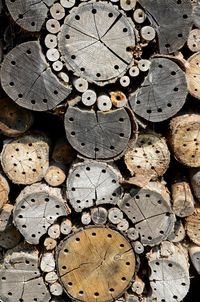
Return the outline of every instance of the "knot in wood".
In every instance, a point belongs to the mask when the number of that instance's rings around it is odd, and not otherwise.
[[[90,3],[82,4],[78,7],[73,9],[69,15],[65,19],[58,42],[58,47],[63,57],[68,68],[72,70],[76,74],[85,78],[89,81],[102,85],[106,84],[110,81],[115,80],[127,71],[133,59],[130,49],[135,46],[135,27],[133,23],[115,7],[110,4],[101,2],[99,3]]]
[[[129,285],[135,271],[135,257],[134,252],[129,242],[118,232],[108,228],[98,227],[93,227],[82,230],[66,239],[61,245],[57,257],[57,262],[59,278],[68,294],[74,299],[81,301],[93,302],[97,301],[101,302],[106,301],[112,301],[122,294]]]

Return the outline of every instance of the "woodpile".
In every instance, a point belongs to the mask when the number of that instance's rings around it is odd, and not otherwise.
[[[55,0],[36,1],[24,0],[0,0],[0,15],[3,21],[0,30],[0,192],[0,302],[58,302],[71,301],[94,302],[199,302],[198,285],[200,278],[200,109],[198,102],[200,98],[200,0],[194,0]]]

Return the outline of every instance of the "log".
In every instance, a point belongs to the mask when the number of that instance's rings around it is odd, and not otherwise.
[[[13,183],[22,184],[31,184],[40,181],[44,176],[48,168],[49,164],[49,159],[48,161],[49,153],[49,140],[45,135],[41,134],[28,134],[13,140],[9,140],[5,141],[1,155],[1,161],[2,167],[5,173]]]
[[[6,228],[12,224],[12,217],[13,205],[9,204],[4,204],[0,211],[0,232],[2,232],[6,230]]]
[[[200,208],[198,207],[196,207],[194,213],[186,218],[186,221],[185,226],[187,235],[188,235],[192,242],[198,245],[200,245],[200,231],[199,233],[200,225]]]
[[[173,211],[177,216],[182,217],[186,217],[191,215],[194,211],[194,200],[190,187],[189,183],[183,178],[179,178],[175,180],[175,181],[172,185],[172,190],[171,188],[172,194]]]
[[[86,92],[88,89],[88,81],[83,78],[81,78],[77,77],[73,79],[73,84],[77,91],[81,92],[82,93]]]
[[[53,73],[49,67],[47,62],[42,52],[39,42],[35,41],[28,41],[30,42],[23,43],[17,46],[7,54],[2,64],[1,71],[1,83],[4,90],[12,100],[22,107],[37,111],[44,111],[52,109],[67,97],[71,91],[71,89],[68,85],[64,85]]]
[[[85,106],[89,107],[87,106],[91,106],[95,104],[97,99],[96,92],[93,90],[90,89],[86,90],[84,93],[83,91],[82,98],[82,102]]]
[[[120,108],[125,106],[126,105],[128,101],[126,95],[121,91],[114,91],[116,92],[111,92],[110,94],[112,103],[116,108]]]
[[[72,229],[72,223],[70,219],[63,219],[63,220],[60,226],[60,230],[63,235],[67,235],[71,233]]]
[[[45,281],[50,284],[54,284],[58,279],[58,275],[53,271],[54,272],[50,272],[45,275]]]
[[[108,217],[109,221],[113,224],[117,224],[120,223],[123,218],[123,212],[119,209],[116,207],[112,207],[114,208],[109,209],[108,213]]]
[[[54,224],[50,226],[48,230],[48,235],[51,237],[49,238],[56,239],[60,237],[60,231],[61,233],[60,226],[58,223],[54,223]]]
[[[186,66],[186,75],[188,90],[191,95],[200,100],[199,78],[200,80],[199,72],[200,66],[199,68],[200,58],[200,52],[196,52],[198,53],[194,53],[187,61]]]
[[[137,92],[132,94],[129,98],[131,107],[134,112],[145,119],[152,122],[160,122],[165,120],[175,115],[183,106],[186,100],[187,92],[187,88],[185,76],[184,72],[180,68],[176,63],[171,60],[167,58],[155,58],[150,60],[151,63],[150,67],[149,72],[141,86],[141,87]]]
[[[51,252],[47,252],[43,254],[41,260],[40,265],[40,269],[44,272],[46,273],[54,271],[55,267],[55,261],[52,253]]]
[[[191,244],[188,249],[190,258],[192,263],[198,274],[200,274],[200,247],[197,245]]]
[[[103,111],[107,111],[111,110],[112,106],[112,103],[110,97],[107,95],[101,94],[103,95],[98,96],[97,101],[97,106],[99,110],[105,112]]]
[[[1,172],[0,174],[0,209],[2,208],[5,203],[9,200],[10,187],[8,182],[6,178],[5,177]]]
[[[193,2],[192,0],[193,11],[192,18],[193,16],[193,21],[194,25],[198,28],[200,28],[200,1],[198,0],[194,0]]]
[[[127,231],[129,227],[129,223],[127,219],[123,218],[117,225],[117,229],[122,232],[123,232]]]
[[[199,168],[193,168],[189,170],[190,177],[190,181],[191,183],[192,189],[196,198],[199,200],[200,200],[200,177]]]
[[[48,169],[44,177],[45,181],[51,186],[55,187],[59,186],[65,182],[66,178],[66,167],[63,165],[59,164],[55,162],[52,162],[48,168]]]
[[[46,0],[43,2],[38,2],[37,0],[31,1],[26,1],[24,0],[19,3],[18,1],[12,1],[6,0],[5,2],[10,14],[15,22],[24,29],[31,32],[40,31],[48,13],[48,9],[47,5],[51,5],[53,4],[53,0]]]
[[[52,295],[55,296],[61,296],[63,292],[63,289],[60,283],[56,282],[52,284],[51,284],[49,288]]]
[[[57,188],[52,188],[44,184],[39,183],[29,186],[25,187],[21,192],[17,198],[16,203],[13,214],[14,223],[19,230],[21,234],[25,237],[26,241],[31,244],[38,244],[41,236],[45,234],[50,226],[61,216],[66,216],[71,212],[61,194],[61,190]]]
[[[132,54],[126,50],[129,46],[135,47],[135,31],[134,24],[115,7],[109,3],[101,2],[97,2],[95,3],[85,3],[73,9],[72,13],[68,14],[65,19],[60,33],[58,47],[61,54],[68,68],[76,75],[84,78],[91,82],[101,86],[115,81],[126,72],[133,59]],[[101,40],[98,39],[102,36]]]
[[[136,9],[135,9],[133,13],[133,18],[136,23],[141,24],[145,21],[146,17],[147,17],[144,10],[140,8]]]
[[[144,252],[144,248],[143,244],[139,241],[136,241],[132,243],[135,253],[139,255],[143,253]]]
[[[24,133],[32,126],[33,122],[33,116],[31,112],[20,107],[10,99],[8,98],[4,98],[0,100],[0,131],[5,135],[11,137],[16,137],[23,134]]]
[[[128,148],[125,153],[124,160],[127,167],[131,174],[135,179],[139,178],[139,179],[143,178],[147,185],[150,180],[158,179],[157,178],[164,175],[167,170],[169,166],[170,160],[170,153],[167,146],[165,138],[158,134],[153,132],[146,132],[139,135],[136,143],[130,144]]]
[[[139,238],[139,234],[137,230],[133,227],[130,227],[127,231],[127,235],[130,240],[133,241],[137,240]]]
[[[188,37],[187,43],[188,47],[192,52],[196,52],[200,51],[200,29],[192,29]]]
[[[185,229],[181,220],[176,220],[174,227],[174,229],[170,235],[169,235],[167,239],[172,242],[175,243],[176,243],[180,242],[184,240],[186,234]]]
[[[156,35],[155,29],[151,26],[145,26],[141,28],[141,37],[146,41],[151,41],[155,39]]]
[[[134,10],[135,6],[136,6],[136,2],[138,1],[134,0],[129,0],[131,1],[124,0],[120,0],[120,4],[121,8],[125,11]]]
[[[131,189],[129,193],[126,193],[123,199],[119,200],[118,205],[120,209],[124,212],[134,225],[140,236],[141,242],[144,245],[148,245],[153,246],[157,244],[166,239],[173,229],[174,225],[175,218],[171,208],[170,201],[170,197],[168,192],[166,188],[163,184],[156,182],[152,182],[147,186],[140,189]]]
[[[12,250],[8,251],[4,258],[4,261],[0,271],[0,276],[1,280],[0,285],[0,298],[4,301],[16,302],[17,301],[40,301],[47,302],[50,300],[50,296],[49,292],[44,283],[44,281],[38,268],[39,262],[39,258],[38,251],[32,247],[28,245],[20,245]]]
[[[152,291],[152,298],[157,299],[157,301],[182,301],[186,295],[189,289],[190,283],[189,270],[189,266],[187,254],[181,245],[176,246],[169,242],[163,242],[160,247],[154,247],[148,255],[148,262],[151,269],[150,282],[151,287]]]
[[[55,144],[52,155],[52,159],[56,162],[60,163],[61,164],[66,165],[70,163],[76,158],[76,154],[75,150],[74,150],[66,139],[67,138],[62,137],[58,139]]]
[[[50,48],[55,48],[57,45],[57,36],[53,34],[47,34],[45,38],[44,42],[47,48],[52,49]]]
[[[177,160],[183,164],[190,167],[196,167],[200,166],[199,147],[198,148],[200,141],[199,134],[200,120],[200,116],[196,114],[185,114],[179,116],[172,119],[170,123],[170,141],[171,147]]]
[[[60,32],[61,28],[59,21],[54,19],[49,19],[46,23],[46,28],[48,32],[52,34],[56,34]]]
[[[22,238],[20,233],[16,229],[13,225],[10,225],[6,227],[4,231],[0,232],[0,247],[3,247],[5,249],[11,249],[18,245]]]
[[[116,204],[118,200],[121,195],[123,190],[119,183],[121,175],[117,168],[102,162],[92,161],[84,161],[86,162],[74,163],[69,171],[69,174],[67,180],[67,195],[70,203],[76,212],[81,212],[85,208],[90,207],[94,205],[107,204]]]
[[[50,9],[50,13],[53,18],[57,20],[59,20],[63,19],[65,15],[65,11],[64,7],[60,4],[58,3],[54,3],[51,7]]]
[[[165,54],[175,52],[179,49],[182,48],[186,41],[192,25],[192,6],[190,1],[184,0],[181,1],[173,0],[169,4],[167,0],[163,0],[161,4],[159,0],[154,1],[144,0],[139,0],[139,2],[145,10],[157,32],[158,38],[158,45],[160,53]]]
[[[131,287],[133,292],[139,295],[141,295],[143,293],[145,285],[141,278],[140,278],[137,276],[136,276],[134,281],[133,282],[132,287]]]
[[[107,210],[103,207],[98,207],[91,209],[91,219],[95,225],[102,225],[106,224],[107,220],[108,214]],[[88,219],[89,221],[89,216]]]
[[[91,215],[89,211],[83,211],[81,217],[81,221],[83,225],[89,225],[90,224],[92,220]]]
[[[57,255],[58,271],[58,275],[60,280],[68,295],[72,298],[77,300],[80,299],[90,302],[97,298],[103,301],[111,301],[122,295],[132,278],[135,271],[135,256],[130,244],[121,234],[111,229],[103,227],[92,227],[79,231],[63,241],[59,248]],[[78,256],[74,258],[74,252]],[[84,282],[86,277],[88,282]],[[87,252],[89,248],[90,253]]]
[[[44,244],[44,245],[47,251],[48,251],[52,250],[56,248],[57,244],[56,240],[49,237],[47,237],[46,239],[45,237]]]
[[[92,110],[91,111],[85,110],[81,110],[78,108],[73,107],[69,107],[65,115],[65,129],[68,141],[72,146],[77,151],[84,156],[89,158],[96,159],[101,159],[112,160],[117,157],[121,156],[128,143],[132,131],[134,136],[134,131],[136,127],[135,121],[134,124],[133,130],[131,130],[131,122],[127,112],[123,107],[117,110],[113,110],[105,113],[100,111],[96,113]]]

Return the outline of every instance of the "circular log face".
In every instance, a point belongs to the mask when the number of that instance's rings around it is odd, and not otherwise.
[[[106,3],[86,3],[73,10],[65,19],[59,40],[59,49],[66,62],[67,67],[73,70],[78,75],[83,76],[90,81],[98,83],[104,82],[108,82],[114,78],[118,78],[121,74],[125,73],[133,59],[130,51],[126,50],[135,46],[135,35],[134,26],[121,12],[111,5]]]
[[[96,205],[109,203],[110,204],[116,204],[122,193],[122,189],[119,184],[119,180],[120,174],[118,170],[114,169],[106,163],[94,162],[85,162],[87,163],[78,164],[73,167],[70,171],[67,180],[67,191],[69,200],[75,211],[79,212],[83,210],[83,208],[87,208]]]
[[[95,113],[95,111],[91,110],[81,110],[78,108],[73,107],[69,107],[65,115],[65,127],[67,138],[73,148],[80,152],[83,156],[94,159],[112,159],[121,155],[121,154],[125,149],[129,141],[131,134],[131,124],[129,116],[125,109],[122,108],[108,112],[109,113],[99,112]]]
[[[60,279],[67,293],[73,298],[82,301],[89,302],[100,301],[98,302],[112,301],[122,294],[129,285],[135,271],[135,258],[134,253],[130,244],[122,235],[117,232],[107,228],[99,228],[93,227],[81,231],[73,235],[63,242],[58,253],[57,267]]]
[[[187,234],[189,237],[195,244],[200,245],[200,232],[199,234],[200,226],[200,208],[196,208],[194,213],[186,218],[186,230]]]
[[[189,65],[187,65],[186,74],[188,87],[189,93],[193,96],[198,99],[200,99],[200,52],[197,52],[188,59],[188,61]]]
[[[159,122],[167,119],[174,115],[181,109],[185,102],[187,94],[187,88],[185,75],[178,65],[171,60],[164,58],[156,58],[151,60],[151,64],[150,69],[148,75],[145,80],[138,92],[131,97],[130,98],[130,104],[134,112],[147,120],[154,122]]]

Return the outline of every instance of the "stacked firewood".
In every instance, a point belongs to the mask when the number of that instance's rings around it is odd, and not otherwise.
[[[193,296],[200,271],[200,112],[198,101],[200,97],[200,1],[180,0],[113,0],[109,1],[65,0],[47,0],[39,2],[35,0],[5,0],[5,4],[0,1],[0,12],[3,23],[0,33],[0,65],[0,112],[1,149],[0,164],[0,298],[1,302],[61,302],[73,300],[87,302],[154,302],[199,301],[198,293]]]

